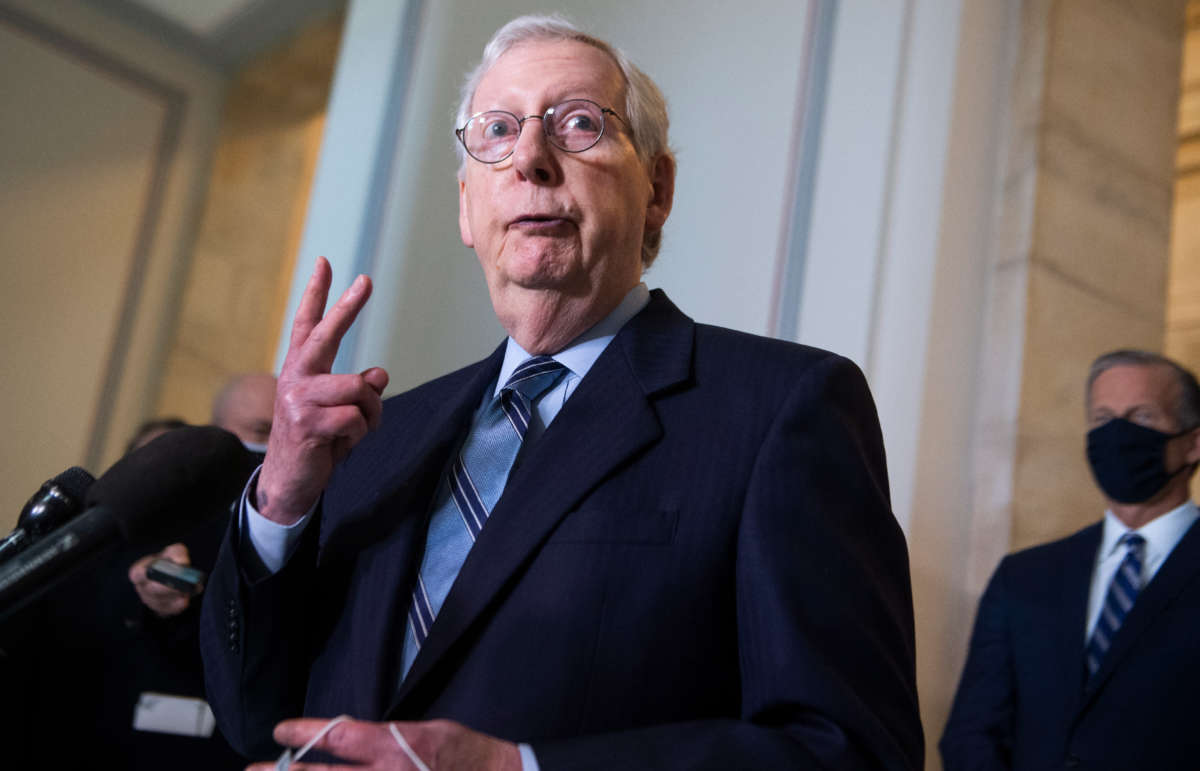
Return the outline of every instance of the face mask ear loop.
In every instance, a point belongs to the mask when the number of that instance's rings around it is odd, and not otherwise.
[[[1199,462],[1185,463],[1179,468],[1172,472],[1168,472],[1168,478],[1173,478],[1182,472],[1190,468],[1194,469],[1200,464],[1200,460]],[[1193,432],[1197,430],[1200,426],[1194,426],[1194,427],[1182,430],[1170,436],[1169,439],[1175,439]]]
[[[429,767],[425,764],[410,746],[397,728],[395,723],[388,723],[388,727],[392,735],[397,743],[418,771],[430,771]]]
[[[291,764],[299,760],[322,738],[338,723],[346,721],[351,718],[347,715],[340,715],[329,722],[307,743],[293,755],[291,749],[286,749],[277,761],[276,766],[276,771],[287,771]]]

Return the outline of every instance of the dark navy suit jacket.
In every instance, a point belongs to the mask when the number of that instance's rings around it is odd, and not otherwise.
[[[981,600],[969,653],[952,711],[940,745],[946,771],[969,769],[1187,769],[1200,767],[1200,734],[1196,721],[1200,673],[1200,527],[1193,524],[1139,596],[1094,678],[1086,679],[1084,630],[1091,577],[1102,534],[1102,524],[1095,524],[1067,538],[1010,555],[1001,562]]]
[[[543,769],[699,768],[921,768],[924,750],[915,687],[911,591],[905,542],[890,509],[881,439],[873,402],[855,365],[827,352],[693,323],[656,290],[648,306],[619,332],[537,443],[527,450],[476,542],[405,681],[399,679],[403,630],[435,486],[487,389],[494,387],[504,352],[386,401],[383,422],[337,470],[299,549],[280,573],[256,583],[237,565],[235,544],[227,542],[207,592],[202,635],[210,697],[221,728],[236,747],[269,757],[272,723],[287,716],[348,714],[365,719],[452,719],[491,735],[532,744]]]

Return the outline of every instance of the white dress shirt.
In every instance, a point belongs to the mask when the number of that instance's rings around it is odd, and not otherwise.
[[[1143,588],[1148,585],[1171,552],[1200,515],[1200,509],[1190,500],[1182,505],[1154,519],[1137,530],[1132,530],[1126,526],[1109,510],[1105,514],[1102,539],[1093,570],[1089,595],[1087,621],[1085,632],[1085,643],[1089,640],[1098,621],[1109,586],[1126,553],[1126,547],[1119,542],[1126,533],[1136,532],[1146,540],[1143,551],[1141,582]]]

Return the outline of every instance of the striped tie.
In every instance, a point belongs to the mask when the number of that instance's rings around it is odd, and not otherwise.
[[[1111,582],[1099,618],[1087,647],[1087,664],[1089,677],[1097,672],[1118,630],[1134,604],[1142,585],[1142,551],[1145,540],[1140,534],[1126,533],[1120,540],[1127,548],[1126,555]]]
[[[565,367],[548,356],[534,356],[518,366],[499,394],[489,405],[472,428],[439,489],[427,536],[426,546],[409,613],[403,655],[402,675],[407,673],[430,629],[473,543],[502,492],[531,420],[533,401],[552,386],[566,371]]]

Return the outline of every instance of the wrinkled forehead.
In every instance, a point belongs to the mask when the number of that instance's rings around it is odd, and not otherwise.
[[[543,40],[518,43],[500,56],[481,78],[473,96],[469,112],[474,113],[491,109],[523,110],[532,109],[539,111],[564,98],[585,97],[623,111],[626,82],[616,61],[607,51],[583,41],[571,40]],[[530,109],[529,104],[538,105]]]

